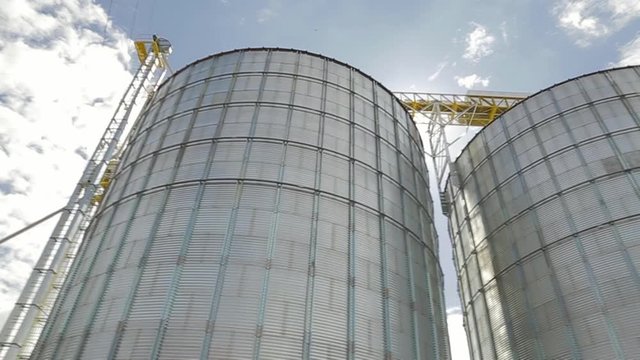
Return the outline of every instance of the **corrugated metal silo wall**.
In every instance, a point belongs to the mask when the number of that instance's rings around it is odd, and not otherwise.
[[[636,358],[640,353],[638,334],[640,327],[640,183],[640,72],[638,67],[628,67],[591,74],[562,83],[540,92],[516,106],[477,135],[456,161],[447,191],[452,206],[450,224],[471,351],[474,359],[587,359]]]
[[[201,358],[221,359],[350,358],[445,359],[449,356],[440,267],[422,146],[417,129],[399,102],[382,86],[348,65],[316,55],[292,50],[248,49],[214,55],[186,67],[164,84],[142,118],[103,205],[37,349],[36,358]]]

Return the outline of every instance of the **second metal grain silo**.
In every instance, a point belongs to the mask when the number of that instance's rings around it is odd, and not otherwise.
[[[640,150],[640,67],[627,67],[594,73],[564,82],[535,94],[510,110],[479,133],[456,160],[447,191],[451,207],[450,222],[461,296],[473,359],[633,359],[640,354],[638,331],[640,327]]]
[[[191,64],[174,75],[159,90],[140,117],[111,186],[82,246],[34,353],[34,359],[106,358],[139,359],[157,358],[264,359],[447,359],[449,355],[440,270],[422,145],[415,126],[399,102],[383,86],[348,65],[315,54],[283,49],[246,49],[214,55]]]

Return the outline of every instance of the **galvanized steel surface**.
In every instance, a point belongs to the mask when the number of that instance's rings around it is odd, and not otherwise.
[[[37,358],[138,358],[285,359],[290,358],[447,359],[449,355],[440,267],[425,165],[418,131],[402,106],[385,88],[355,69],[330,59],[299,51],[275,49],[248,49],[219,54],[199,61],[180,71],[162,86],[141,119],[102,208],[77,259],[37,351]]]
[[[628,67],[591,74],[562,83],[540,92],[516,106],[479,133],[455,162],[455,172],[450,177],[447,192],[451,204],[450,225],[471,351],[473,359],[634,359],[640,354],[638,331],[640,325],[640,169],[640,67]]]

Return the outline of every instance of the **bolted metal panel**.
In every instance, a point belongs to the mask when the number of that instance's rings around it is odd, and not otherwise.
[[[36,351],[35,358],[165,358],[258,359],[313,358],[448,359],[449,351],[432,204],[419,134],[407,113],[387,89],[352,67],[318,55],[293,50],[271,49],[247,49],[213,55],[187,66],[168,80],[143,112],[104,203],[92,226]]]
[[[458,158],[447,186],[447,196],[451,206],[450,226],[468,335],[473,359],[582,359],[635,358],[640,352],[637,331],[640,326],[640,254],[638,250],[640,227],[640,69],[636,66],[603,71],[567,81],[542,91],[518,104],[480,132],[469,144]]]

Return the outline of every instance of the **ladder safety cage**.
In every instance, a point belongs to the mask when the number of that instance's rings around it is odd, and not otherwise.
[[[0,334],[0,359],[28,359],[38,340],[69,271],[72,262],[83,240],[84,235],[108,188],[117,166],[125,143],[127,125],[133,110],[140,101],[149,99],[165,75],[168,65],[166,58],[171,52],[171,46],[168,40],[154,36],[151,41],[134,41],[140,65],[127,88],[85,168],[67,203],[60,211],[61,215],[42,253],[24,287]]]

